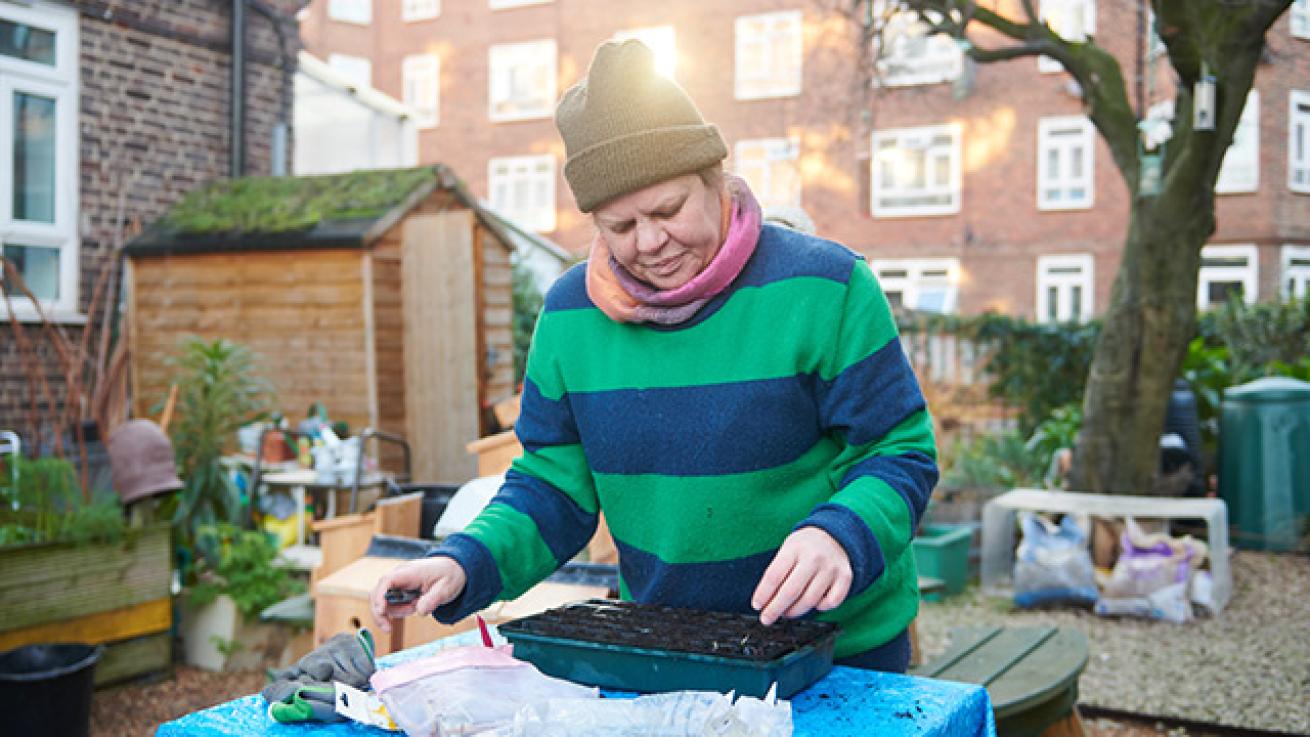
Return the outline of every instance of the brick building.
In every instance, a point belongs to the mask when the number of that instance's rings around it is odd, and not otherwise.
[[[300,0],[244,0],[244,89],[238,155],[234,156],[233,87],[234,9],[241,0],[135,0],[131,3],[100,0],[0,0],[0,151],[0,249],[19,269],[47,313],[76,340],[86,317],[91,291],[120,237],[120,223],[151,222],[198,184],[235,173],[262,174],[284,170],[290,144],[291,78],[300,44],[294,17]],[[29,385],[5,304],[0,307],[0,428],[29,432],[28,409],[35,388]],[[40,340],[45,371],[62,403],[62,379],[49,344]],[[11,288],[14,313],[31,329],[36,318],[32,303]]]
[[[963,60],[950,40],[919,38],[914,26],[893,19],[876,85],[857,61],[864,57],[850,22],[832,9],[850,4],[820,0],[666,0],[657,4],[603,0],[313,0],[300,16],[305,47],[341,71],[425,110],[419,159],[449,163],[497,207],[576,251],[585,249],[591,229],[576,211],[562,176],[563,150],[550,117],[559,94],[582,76],[595,45],[611,37],[636,36],[646,41],[724,135],[733,153],[727,166],[746,176],[767,203],[800,204],[812,215],[820,232],[868,255],[892,298],[914,307],[971,313],[991,309],[1046,319],[1084,319],[1107,305],[1126,227],[1129,198],[1106,148],[1084,117],[1072,79],[1048,61],[1028,58],[977,67]],[[1209,304],[1237,287],[1251,299],[1305,291],[1310,275],[1310,0],[1300,0],[1269,32],[1267,58],[1221,181],[1215,246],[1207,251],[1198,301]],[[1143,109],[1172,98],[1171,70],[1151,32],[1146,3],[1117,0],[1044,0],[1041,11],[1063,35],[1092,34],[1117,57]]]

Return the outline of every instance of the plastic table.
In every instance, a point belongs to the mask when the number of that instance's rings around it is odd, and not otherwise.
[[[829,675],[792,698],[795,737],[832,737],[920,735],[927,737],[996,737],[996,728],[989,695],[982,686],[903,675],[881,673],[837,666]],[[382,737],[401,734],[351,723],[282,725],[267,717],[265,701],[257,693],[160,725],[155,737],[251,737],[258,734],[273,737]],[[445,647],[477,643],[477,632],[466,632],[432,643],[380,658],[379,667],[390,667],[414,658],[427,656]],[[631,695],[606,691],[607,697]]]

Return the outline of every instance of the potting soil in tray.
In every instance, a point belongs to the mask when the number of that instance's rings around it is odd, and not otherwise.
[[[500,625],[498,629],[514,646],[515,656],[529,661],[548,674],[606,688],[644,692],[683,690],[712,690],[762,696],[776,682],[779,696],[786,698],[824,676],[830,670],[837,627],[831,623],[805,620],[782,620],[765,628],[755,616],[674,608],[608,600],[593,600],[568,605]]]

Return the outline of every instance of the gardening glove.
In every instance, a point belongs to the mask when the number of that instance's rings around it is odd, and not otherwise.
[[[278,722],[320,721],[338,721],[343,719],[334,709],[335,691],[333,682],[338,681],[356,688],[365,688],[375,670],[373,638],[369,630],[363,628],[353,635],[344,633],[335,636],[288,668],[268,672],[270,682],[261,693],[269,703],[269,715]]]

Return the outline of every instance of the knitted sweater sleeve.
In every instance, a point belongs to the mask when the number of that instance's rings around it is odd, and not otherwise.
[[[823,429],[845,444],[829,469],[830,479],[836,491],[829,501],[816,507],[797,527],[814,526],[825,530],[841,544],[849,556],[853,572],[852,597],[866,589],[907,550],[938,477],[932,425],[920,387],[902,349],[890,308],[866,261],[854,261],[841,318],[816,385],[817,399]]]
[[[515,432],[525,452],[513,462],[497,495],[463,532],[449,537],[431,554],[452,557],[464,568],[468,580],[462,595],[435,611],[437,620],[451,624],[499,600],[514,599],[566,563],[586,545],[597,528],[598,503],[595,486],[584,456],[573,412],[553,355],[556,342],[550,335],[550,321],[544,313],[533,338]]]

